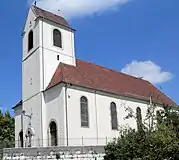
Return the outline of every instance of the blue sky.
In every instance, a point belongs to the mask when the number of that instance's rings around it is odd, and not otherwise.
[[[178,93],[179,87],[178,83],[179,81],[178,57],[179,49],[179,12],[178,8],[179,4],[179,0],[174,0],[170,1],[166,0],[129,0],[123,1],[123,5],[120,0],[109,3],[105,0],[101,0],[107,3],[102,6],[97,4],[93,0],[86,6],[82,6],[85,4],[80,4],[80,0],[75,0],[79,3],[73,8],[71,8],[65,4],[61,5],[60,9],[67,16],[72,27],[76,29],[76,56],[81,59],[99,64],[110,68],[137,76],[143,76],[151,81],[158,87],[162,87],[163,91],[176,102],[179,103],[179,97]],[[1,80],[0,87],[0,106],[4,109],[11,109],[16,102],[21,99],[21,69],[22,47],[22,39],[21,34],[29,7],[28,1],[17,1],[7,0],[0,2],[0,17],[1,21],[0,38],[1,49],[0,58]],[[38,5],[40,5],[45,8],[45,0],[41,0]],[[52,3],[50,10],[55,10],[55,9]]]

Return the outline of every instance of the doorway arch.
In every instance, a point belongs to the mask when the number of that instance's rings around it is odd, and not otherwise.
[[[22,130],[19,134],[19,147],[23,148],[23,132]]]
[[[57,135],[57,126],[55,122],[53,121],[52,121],[49,126],[50,140],[51,147],[52,146],[57,146],[58,142]]]

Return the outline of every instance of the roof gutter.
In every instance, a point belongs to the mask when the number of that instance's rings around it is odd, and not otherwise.
[[[148,97],[143,97],[135,95],[129,94],[130,93],[122,94],[118,94],[106,91],[99,89],[95,89],[91,87],[87,87],[82,85],[71,84],[78,87],[82,87],[88,89],[94,90],[96,91],[105,93],[110,94],[117,96],[125,97],[127,98],[131,98],[136,100],[140,100],[146,102],[150,104],[150,97],[146,98]],[[61,81],[53,86],[51,86],[47,87],[47,88],[44,92],[49,90],[54,87],[60,84],[70,84],[64,81]],[[166,105],[168,105],[172,107],[176,106],[175,107],[178,105],[174,106],[176,105],[170,104],[163,104],[156,101],[152,101],[157,105],[161,106]]]

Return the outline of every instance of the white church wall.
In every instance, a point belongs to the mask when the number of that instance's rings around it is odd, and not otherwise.
[[[15,145],[16,149],[18,147],[20,147],[19,144],[19,134],[22,130],[21,121],[22,105],[21,105],[15,108],[15,118],[14,116],[15,120]]]
[[[112,130],[111,123],[111,119],[110,104],[111,102],[115,102],[117,107],[118,121],[119,128],[120,130],[120,126],[131,127],[134,129],[138,129],[137,128],[136,120],[133,118],[128,119],[124,120],[124,119],[128,114],[130,112],[126,111],[126,108],[129,107],[134,111],[134,116],[136,113],[137,106],[138,107],[142,108],[141,109],[143,119],[143,121],[145,117],[149,106],[146,102],[127,99],[128,98],[122,98],[118,96],[115,96],[111,94],[102,93],[96,92],[96,96],[94,91],[77,87],[70,87],[72,88],[68,88],[68,116],[69,138],[69,144],[74,145],[81,145],[79,144],[88,145],[104,145],[108,142],[114,138],[119,136],[119,130]],[[81,126],[80,111],[80,99],[83,95],[84,96],[88,98],[89,106],[89,128],[82,128]]]
[[[94,93],[84,91],[71,88],[68,88],[67,92],[68,98],[67,107],[68,105],[67,111],[68,115],[68,119],[69,137],[69,145],[74,145],[79,146],[84,144],[85,145],[96,145],[97,143],[97,138],[96,117],[95,98]],[[84,96],[88,99],[89,107],[89,128],[81,127],[80,105],[80,99],[83,95]]]
[[[64,146],[66,142],[66,138],[65,131],[66,127],[65,126],[65,117],[64,100],[64,88],[60,85],[59,85],[55,87],[54,88],[49,90],[45,92],[45,104],[46,102],[45,110],[46,114],[44,115],[46,116],[45,119],[44,128],[43,132],[44,132],[46,136],[44,136],[45,142],[44,141],[44,146],[51,146],[50,141],[50,132],[49,127],[51,122],[53,121],[56,123],[57,127],[57,132],[58,146]]]
[[[119,136],[119,131],[117,130],[112,130],[111,120],[111,116],[110,105],[113,101],[116,105],[117,109],[118,122],[119,128],[120,130],[120,126],[127,127],[132,127],[133,129],[137,129],[136,120],[133,118],[128,119],[124,119],[128,114],[130,112],[126,111],[126,107],[130,107],[134,112],[135,115],[137,107],[140,107],[142,112],[142,117],[144,118],[146,114],[148,106],[146,105],[148,104],[140,103],[136,102],[122,99],[118,97],[110,95],[105,95],[97,94],[97,110],[98,132],[99,142],[98,140],[99,145],[105,144],[105,143],[110,141],[114,138]]]
[[[30,7],[28,14],[27,13],[27,17],[26,22],[24,26],[24,31],[30,30],[28,29],[36,24],[35,23],[34,21],[36,17],[34,13]]]
[[[40,66],[40,57],[39,50],[34,54],[33,54],[27,59],[23,62],[23,66],[22,75],[23,78],[22,83],[23,83],[22,90],[23,88],[22,95],[23,101],[27,100],[28,99],[36,94],[40,92],[41,81]]]
[[[42,133],[42,123],[41,118],[43,114],[41,111],[42,97],[42,93],[40,93],[35,96],[24,102],[23,103],[23,110],[24,110],[26,115],[31,115],[32,113],[32,117],[30,121],[30,118],[27,116],[23,116],[23,126],[24,140],[26,141],[25,135],[29,126],[29,122],[31,122],[31,126],[35,132],[33,137],[32,138],[32,147],[38,147],[42,146],[42,138],[43,140]],[[25,147],[27,147],[27,142],[25,142]]]

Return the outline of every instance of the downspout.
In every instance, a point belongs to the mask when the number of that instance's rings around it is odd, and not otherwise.
[[[69,136],[68,133],[69,135],[68,130],[68,104],[67,100],[68,102],[67,97],[67,92],[68,84],[65,84],[65,106],[66,120],[66,134],[67,142],[67,146],[69,146]]]
[[[97,146],[98,144],[98,137],[99,139],[98,134],[99,134],[98,131],[98,121],[97,117],[98,119],[97,112],[97,102],[96,93],[97,91],[95,89],[95,104],[96,118],[96,128],[97,142]]]
[[[43,23],[44,17],[42,20],[42,29],[41,34],[42,38],[41,36],[42,42],[42,91],[44,91],[44,50],[43,37],[44,39],[43,32]],[[42,108],[43,104],[43,92],[41,92],[41,128],[42,142],[42,147],[43,145],[43,118],[42,114],[43,106]]]
[[[76,67],[75,51],[75,46],[73,38],[75,38],[75,33],[74,35],[72,29],[71,31],[71,37],[72,51],[72,57],[73,61],[72,59],[73,63],[74,66],[74,63]]]

